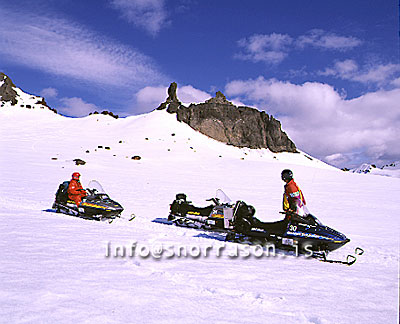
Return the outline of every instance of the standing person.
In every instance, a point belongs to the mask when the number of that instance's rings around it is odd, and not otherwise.
[[[286,169],[282,171],[281,176],[282,180],[286,183],[284,187],[283,204],[283,211],[290,211],[295,213],[301,216],[305,216],[308,212],[306,206],[306,202],[301,190],[300,189],[293,179],[293,173],[290,169]]]
[[[79,207],[83,197],[86,197],[87,195],[86,191],[83,188],[80,182],[79,177],[80,179],[80,175],[77,171],[72,174],[72,178],[69,184],[68,189],[68,198],[76,203],[77,207]]]

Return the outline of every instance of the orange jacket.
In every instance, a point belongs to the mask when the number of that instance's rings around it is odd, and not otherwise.
[[[285,190],[283,198],[283,208],[286,212],[286,210],[291,210],[297,213],[297,209],[306,205],[306,202],[301,190],[300,189],[293,179],[284,186]]]
[[[86,196],[87,194],[86,192],[83,188],[79,180],[71,179],[68,189],[68,198],[74,201],[78,207],[81,202],[82,198]]]

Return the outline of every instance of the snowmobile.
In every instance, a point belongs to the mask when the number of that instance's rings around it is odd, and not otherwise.
[[[283,220],[275,222],[263,222],[255,217],[255,208],[240,200],[233,203],[222,190],[218,189],[215,198],[207,199],[212,203],[205,207],[197,207],[187,200],[187,196],[182,193],[177,194],[175,200],[171,203],[167,224],[226,233],[225,241],[252,243],[273,243],[277,248],[285,250],[296,250],[301,253],[310,253],[315,257],[327,262],[334,261],[326,259],[327,253],[341,247],[350,241],[345,235],[323,224],[314,216],[310,214],[302,217],[292,212],[282,212],[285,216]]]
[[[80,217],[83,218],[95,220],[107,220],[111,221],[120,216],[120,215],[124,209],[120,204],[113,200],[108,196],[99,182],[95,180],[91,180],[86,190],[87,196],[82,199],[82,201],[78,207],[74,201],[68,199],[68,191],[69,181],[65,181],[60,184],[55,196],[55,200],[52,207],[57,212]]]

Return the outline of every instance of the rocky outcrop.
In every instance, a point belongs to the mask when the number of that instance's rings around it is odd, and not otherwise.
[[[176,113],[181,105],[183,104],[178,100],[176,92],[177,90],[177,83],[174,82],[169,86],[168,91],[168,97],[165,102],[161,103],[157,110],[168,109],[166,110],[170,113]]]
[[[101,112],[102,115],[108,115],[116,119],[120,118],[118,117],[120,116],[115,114],[111,111],[109,111],[105,110]],[[95,111],[91,113],[89,113],[89,117],[91,115],[98,115],[99,113],[100,112]]]
[[[12,105],[16,105],[18,101],[16,97],[17,97],[17,92],[13,89],[16,87],[8,76],[3,73],[0,73],[0,100],[2,101],[11,102]]]
[[[176,83],[172,83],[168,91],[168,99],[157,109],[166,109],[170,113],[176,113],[177,120],[186,123],[194,129],[212,138],[225,143],[239,147],[260,148],[267,148],[273,152],[297,152],[296,146],[289,138],[286,133],[282,131],[280,122],[263,111],[259,111],[253,108],[242,106],[237,107],[229,101],[226,98],[221,92],[217,92],[216,96],[203,103],[197,104],[192,104],[188,107],[181,104],[176,95]]]
[[[29,99],[23,99],[20,94],[23,93],[21,89],[17,88],[10,78],[5,74],[0,72],[0,96],[1,108],[7,103],[11,103],[12,107],[18,104],[21,107],[31,109],[35,109],[35,107],[42,109],[47,108],[57,114],[57,110],[52,108],[48,105],[43,97],[33,96],[35,95],[29,95]],[[18,94],[17,90],[21,92]]]

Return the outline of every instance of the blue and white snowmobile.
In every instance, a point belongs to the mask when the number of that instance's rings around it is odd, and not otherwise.
[[[91,180],[86,191],[88,195],[82,199],[82,201],[78,208],[74,201],[68,199],[67,188],[68,190],[69,181],[65,181],[59,185],[52,208],[57,212],[84,218],[96,220],[112,220],[120,216],[120,215],[124,209],[119,203],[113,200],[108,196],[99,182],[95,180]]]
[[[286,250],[296,250],[302,253],[307,253],[323,261],[350,264],[354,263],[353,258],[349,258],[345,261],[328,260],[326,257],[328,252],[338,249],[350,241],[344,234],[324,225],[314,216],[310,214],[303,217],[291,212],[281,212],[286,215],[283,220],[275,222],[263,222],[255,217],[255,208],[240,200],[233,204],[222,190],[218,189],[215,198],[207,199],[212,203],[205,207],[197,207],[192,204],[183,193],[177,194],[175,199],[170,206],[170,213],[167,220],[162,223],[186,227],[226,233],[225,241],[253,243],[272,243],[278,248]],[[356,253],[361,254],[361,248]]]

